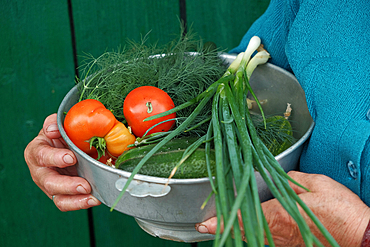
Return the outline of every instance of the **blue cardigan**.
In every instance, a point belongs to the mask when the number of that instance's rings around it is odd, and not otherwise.
[[[254,35],[261,37],[263,43],[271,55],[271,62],[294,73],[305,92],[309,110],[315,122],[315,127],[311,137],[300,159],[300,170],[304,172],[324,174],[345,185],[360,197],[370,207],[370,55],[370,0],[272,0],[267,10],[252,26],[244,36],[239,46],[229,52],[238,53],[245,50],[250,38]]]

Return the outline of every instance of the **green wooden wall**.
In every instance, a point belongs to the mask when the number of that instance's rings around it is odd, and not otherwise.
[[[107,50],[115,49],[129,39],[140,40],[141,36],[151,31],[149,42],[166,43],[179,33],[179,18],[185,20],[206,41],[212,41],[226,50],[236,46],[253,21],[261,15],[267,7],[269,0],[101,0],[64,0],[60,1],[34,0],[3,0],[0,9],[0,121],[1,125],[0,144],[0,245],[5,247],[34,246],[77,246],[81,247],[138,246],[198,246],[202,247],[211,246],[212,242],[193,244],[179,243],[152,237],[140,229],[133,218],[116,212],[110,213],[108,208],[102,205],[91,210],[83,210],[72,212],[60,212],[51,201],[33,182],[23,157],[24,148],[35,137],[42,126],[45,117],[55,112],[63,97],[74,84],[74,78],[82,59],[80,55],[87,53],[97,56]]]

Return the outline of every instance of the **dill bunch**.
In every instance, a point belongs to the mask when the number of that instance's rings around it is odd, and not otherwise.
[[[123,111],[123,103],[126,96],[129,92],[138,87],[146,85],[154,86],[166,91],[177,106],[194,98],[204,91],[225,72],[226,68],[225,64],[219,57],[219,52],[215,46],[209,43],[203,43],[201,39],[197,39],[191,31],[184,35],[183,34],[161,47],[156,44],[147,44],[145,36],[141,42],[130,41],[122,48],[117,49],[117,51],[105,52],[96,58],[91,55],[86,56],[84,64],[80,69],[81,73],[81,79],[75,79],[79,89],[80,100],[89,99],[95,99],[100,101],[109,109],[110,109],[119,121],[125,122]],[[176,125],[181,124],[195,108],[195,106],[178,111]],[[211,104],[209,104],[194,122],[195,125],[211,116]],[[190,132],[199,135],[206,133],[207,125],[202,124]]]
[[[288,121],[283,118],[283,113],[279,114],[270,115],[266,116],[266,123],[260,114],[251,114],[251,118],[253,125],[255,128],[258,136],[264,144],[274,156],[276,156],[296,142],[296,140],[293,135],[293,130],[291,126]]]

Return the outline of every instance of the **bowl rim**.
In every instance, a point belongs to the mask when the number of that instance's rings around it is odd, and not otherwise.
[[[70,140],[65,131],[63,126],[64,114],[64,107],[70,98],[78,89],[76,84],[64,97],[58,109],[57,114],[57,122],[58,128],[62,137],[65,141],[71,150],[80,157],[87,160],[90,163],[108,172],[113,173],[119,176],[124,178],[128,178],[131,176],[131,172],[129,172],[119,169],[111,167],[96,160],[88,155],[81,150]],[[173,178],[168,181],[168,178],[162,178],[158,177],[139,174],[134,175],[134,180],[138,180],[146,182],[162,184],[196,184],[209,182],[209,177],[200,178],[180,179],[176,178],[176,179]],[[313,120],[311,124],[303,136],[299,140],[286,150],[274,157],[278,161],[286,156],[290,153],[294,151],[298,146],[302,145],[308,139],[312,132],[315,124]],[[292,79],[300,86],[300,85],[296,78],[293,74],[282,68],[270,63],[267,63],[262,66],[268,66],[286,75]],[[230,59],[230,60],[235,59],[236,55],[230,54],[225,53],[220,55],[221,59],[225,60]],[[256,170],[255,173],[259,173]]]

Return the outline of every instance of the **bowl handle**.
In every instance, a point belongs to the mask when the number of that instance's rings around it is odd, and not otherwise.
[[[149,196],[154,197],[162,197],[166,195],[170,192],[171,188],[169,185],[165,186],[164,184],[151,183],[145,182],[138,180],[132,180],[130,184],[126,190],[131,196],[138,197],[140,198]],[[116,181],[115,186],[117,190],[122,191],[122,190],[128,180],[125,178],[120,178]]]

